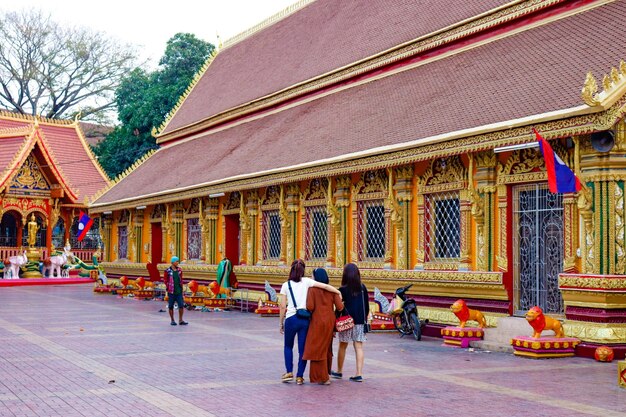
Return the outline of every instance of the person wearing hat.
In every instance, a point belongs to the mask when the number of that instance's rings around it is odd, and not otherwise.
[[[183,325],[189,324],[183,320],[184,307],[183,288],[183,272],[179,265],[179,259],[176,255],[171,258],[171,266],[166,269],[164,273],[164,280],[168,295],[168,309],[172,327],[177,324],[173,316],[174,302],[176,302],[178,306],[179,320],[178,324]]]

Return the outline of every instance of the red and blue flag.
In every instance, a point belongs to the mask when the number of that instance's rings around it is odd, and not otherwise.
[[[574,173],[561,159],[553,150],[547,141],[541,136],[537,130],[533,129],[535,134],[545,161],[546,168],[548,179],[549,190],[553,193],[572,193],[577,192],[581,189],[581,185],[580,181]]]
[[[79,215],[78,230],[78,234],[77,239],[78,241],[82,241],[86,235],[93,223],[93,219],[92,219],[85,213],[81,211]]]

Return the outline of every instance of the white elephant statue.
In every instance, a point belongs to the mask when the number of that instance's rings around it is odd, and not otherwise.
[[[26,250],[21,254],[15,255],[8,258],[8,259],[5,263],[4,273],[3,275],[5,279],[19,279],[19,274],[20,268],[28,262],[26,254]]]
[[[59,255],[52,256],[44,261],[43,272],[43,276],[52,278],[56,275],[57,278],[62,278],[69,277],[69,272],[63,268],[63,264],[64,266],[73,256],[68,247],[65,247],[63,253]]]

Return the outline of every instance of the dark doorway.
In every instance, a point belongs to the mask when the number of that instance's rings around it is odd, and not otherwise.
[[[240,248],[240,238],[239,215],[236,214],[224,216],[225,222],[225,256],[230,260],[233,265],[239,265],[240,254],[239,252]],[[248,263],[252,263],[252,260],[248,260]]]
[[[162,262],[162,237],[162,228],[161,223],[151,223],[151,239],[152,237],[151,246],[151,255],[152,263],[157,264]]]

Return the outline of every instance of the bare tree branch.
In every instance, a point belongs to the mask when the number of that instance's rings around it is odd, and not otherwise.
[[[134,67],[136,51],[128,45],[122,45],[104,34],[83,28],[62,27],[39,11],[8,12],[0,16],[0,106],[31,115],[40,114],[53,118],[67,117],[82,110],[83,117],[91,115],[102,117],[102,113],[113,108],[115,91],[122,77]]]

